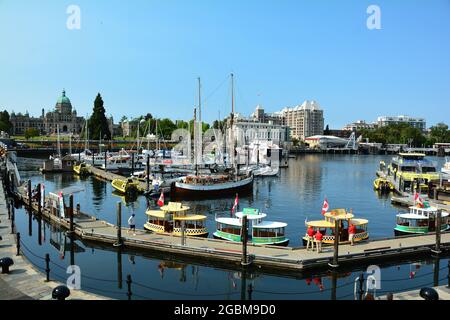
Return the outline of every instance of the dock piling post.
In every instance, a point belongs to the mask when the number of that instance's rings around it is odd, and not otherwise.
[[[7,201],[8,218],[8,220],[11,220],[11,208],[10,203],[11,202]]]
[[[181,222],[181,245],[184,246],[185,246],[186,243],[185,238],[185,222],[183,219]]]
[[[131,171],[131,175],[134,175],[134,153],[131,154],[132,166]]]
[[[358,280],[359,282],[359,288],[358,292],[359,296],[359,300],[363,300],[364,288],[363,289],[364,283],[364,273],[361,273]]]
[[[28,204],[31,210],[32,204],[32,193],[31,180],[28,180],[27,185],[28,200]]]
[[[70,219],[69,217],[70,225],[69,234],[73,234],[74,232],[74,226],[73,222],[74,218],[74,200],[73,195],[72,193],[69,197],[69,209]]]
[[[12,205],[11,221],[11,234],[14,234],[15,232],[15,211],[13,206]]]
[[[41,201],[41,185],[40,182],[37,186],[38,190],[37,191],[37,195],[38,209],[38,213],[40,216],[42,212]]]
[[[334,249],[333,260],[331,264],[329,262],[329,266],[333,268],[337,268],[339,267],[338,260],[339,243],[340,227],[340,220],[336,219],[335,222],[335,234]]]
[[[45,282],[49,282],[50,280],[50,257],[48,253],[45,256],[45,260],[46,266],[45,270],[46,274],[46,278]]]
[[[150,188],[150,156],[151,155],[147,154],[146,165],[146,191],[149,192]]]
[[[129,275],[128,273],[126,282],[127,284],[127,294],[128,300],[131,300],[132,294],[131,287],[132,281],[130,273]]]
[[[448,262],[448,273],[447,280],[448,280],[447,284],[447,288],[449,288],[450,290],[450,259]]]
[[[243,215],[242,220],[241,234],[242,246],[242,259],[241,264],[244,266],[248,265],[247,249],[247,245],[248,227],[248,219],[246,215]]]
[[[435,254],[438,255],[441,253],[440,247],[441,243],[441,224],[442,210],[440,209],[438,209],[436,215],[436,219],[435,224],[436,228],[435,232],[436,236],[436,240],[435,249],[431,251]]]
[[[121,202],[117,202],[117,242],[113,244],[115,247],[119,247],[123,245],[122,240],[121,233],[122,229],[121,222],[122,218],[121,217]]]
[[[20,233],[21,232],[17,233],[17,239],[16,237],[17,244],[16,242],[17,251],[16,256],[19,256],[20,254],[20,241],[21,241],[20,237]]]

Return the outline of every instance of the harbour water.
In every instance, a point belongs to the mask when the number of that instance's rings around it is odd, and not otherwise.
[[[44,264],[43,258],[47,252],[51,257],[51,272],[60,282],[67,278],[64,268],[73,263],[80,267],[82,276],[81,286],[85,290],[119,299],[127,299],[126,275],[132,276],[133,299],[234,299],[249,298],[248,285],[252,283],[251,299],[330,299],[332,295],[331,274],[301,275],[296,279],[264,274],[254,270],[246,272],[245,280],[241,270],[226,270],[204,264],[173,260],[171,256],[158,256],[148,253],[117,252],[112,248],[89,244],[77,240],[73,241],[58,230],[45,223],[29,217],[24,208],[17,211],[17,226],[25,246],[24,251],[31,262],[43,270]],[[369,232],[372,239],[392,237],[396,213],[402,209],[391,206],[390,195],[381,195],[374,191],[372,184],[380,160],[390,161],[390,156],[336,155],[302,155],[290,161],[289,168],[282,169],[278,177],[256,178],[253,194],[239,199],[239,208],[251,207],[258,208],[268,215],[268,220],[282,221],[289,224],[286,230],[291,246],[301,246],[300,238],[305,232],[305,220],[322,219],[320,212],[324,198],[328,199],[331,208],[343,208],[352,209],[355,215],[369,220]],[[47,193],[71,186],[81,186],[85,191],[74,195],[76,203],[80,203],[82,211],[112,223],[116,223],[116,202],[122,202],[123,226],[131,214],[135,213],[138,227],[142,227],[146,219],[145,211],[148,205],[155,206],[155,202],[142,197],[127,199],[113,193],[110,183],[92,177],[80,178],[70,174],[51,174],[43,175],[32,169],[41,162],[29,159],[19,159],[22,180],[31,179],[33,185],[44,182]],[[436,269],[437,260],[423,261],[409,261],[399,265],[381,266],[382,292],[392,292],[445,283],[447,275],[447,259],[443,258]],[[234,197],[211,200],[182,201],[196,211],[208,216],[207,226],[211,234],[215,230],[214,215],[230,215]],[[354,280],[365,268],[339,274],[336,287],[336,298],[341,299],[353,299]],[[434,158],[440,168],[444,159]]]

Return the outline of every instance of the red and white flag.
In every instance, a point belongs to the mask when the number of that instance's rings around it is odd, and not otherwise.
[[[327,199],[325,198],[322,209],[322,215],[323,215],[328,211],[329,207],[329,205]]]
[[[415,204],[420,206],[421,208],[423,205],[423,201],[419,194],[420,193],[415,192],[414,198],[414,202]]]
[[[236,196],[233,207],[232,208],[231,213],[234,214],[234,213],[237,208],[239,202],[238,195],[237,193]]]
[[[162,191],[161,194],[159,198],[157,203],[159,207],[160,205],[160,207],[164,206],[164,194]]]

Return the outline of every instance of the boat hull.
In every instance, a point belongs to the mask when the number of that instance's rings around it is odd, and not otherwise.
[[[267,245],[274,246],[279,246],[284,247],[288,246],[289,242],[289,239],[286,238],[284,241],[282,241],[274,243],[253,243],[250,238],[248,242],[255,245],[259,245],[264,246],[264,245],[269,246]],[[230,242],[238,243],[242,243],[239,241],[234,241],[220,236],[215,233],[213,233],[214,240],[215,239],[222,240]]]
[[[180,182],[176,182],[172,184],[171,189],[172,195],[176,198],[192,197],[197,198],[202,198],[221,197],[230,195],[234,195],[237,193],[242,194],[246,192],[251,192],[253,188],[253,177],[252,177],[235,182],[230,182],[222,183],[219,185],[193,185],[187,184]]]

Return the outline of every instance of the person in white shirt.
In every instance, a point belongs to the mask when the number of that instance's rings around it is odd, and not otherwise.
[[[134,235],[136,235],[135,230],[135,215],[134,213],[129,217],[128,221],[129,227],[128,233],[129,231],[133,231],[134,233]]]

